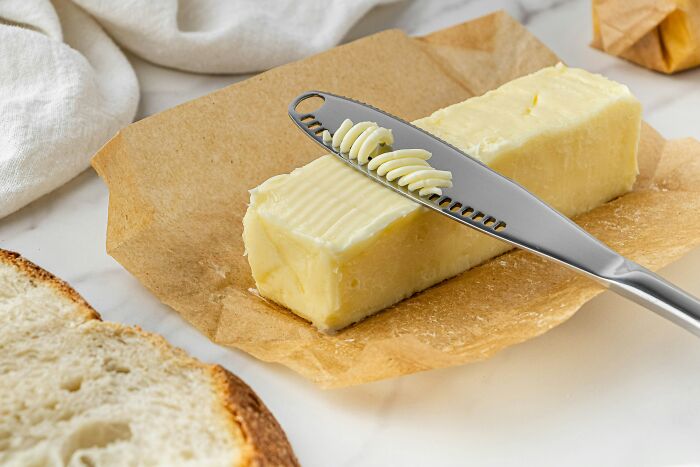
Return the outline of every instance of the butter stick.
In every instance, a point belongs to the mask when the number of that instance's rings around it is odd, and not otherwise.
[[[251,202],[244,219],[244,240],[252,272],[259,294],[284,306],[326,332],[341,329],[441,281],[458,274],[508,250],[509,246],[420,206],[374,182],[328,154],[288,174],[273,177],[251,191]],[[441,110],[413,123],[450,143],[508,177],[514,179],[569,217],[589,210],[630,190],[637,175],[636,157],[641,118],[641,106],[625,86],[585,71],[557,65],[505,84],[498,89]]]

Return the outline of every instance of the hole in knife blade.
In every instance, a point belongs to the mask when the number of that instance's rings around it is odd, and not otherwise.
[[[462,210],[461,214],[466,217],[470,216],[474,211],[474,209],[470,207],[467,207]]]
[[[442,207],[444,207],[450,204],[452,200],[448,197],[447,197],[440,201],[439,205]]]
[[[496,221],[496,219],[490,216],[483,221],[484,225],[488,226],[492,226]]]
[[[456,202],[450,207],[450,211],[454,212],[458,212],[462,207],[462,205],[460,202]]]
[[[315,116],[311,114],[308,114],[300,118],[300,121],[305,122],[316,119],[315,118]]]
[[[302,114],[312,114],[316,110],[322,107],[325,101],[324,97],[317,95],[312,95],[305,98],[295,105],[294,110]]]
[[[500,221],[494,228],[495,231],[501,231],[505,229],[506,227],[506,223],[502,221]]]
[[[477,211],[472,217],[473,220],[478,222],[482,220],[485,216],[484,213]]]

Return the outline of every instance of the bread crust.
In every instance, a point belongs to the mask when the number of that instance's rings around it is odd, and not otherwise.
[[[212,378],[215,383],[217,392],[232,416],[231,421],[239,427],[246,439],[246,444],[252,448],[246,453],[247,457],[244,464],[252,467],[273,466],[284,466],[297,467],[299,463],[288,441],[284,432],[274,417],[261,400],[249,386],[236,376],[218,364],[211,367]]]
[[[26,275],[33,282],[40,282],[53,288],[65,297],[77,304],[81,312],[84,313],[87,319],[96,319],[101,321],[101,317],[98,312],[91,307],[72,287],[62,280],[23,257],[18,253],[0,248],[0,262],[14,266]]]
[[[205,364],[170,344],[160,335],[144,331],[138,327],[132,327],[105,321],[105,325],[130,330],[153,342],[157,346],[174,350],[183,358],[188,359],[190,364],[199,368],[211,376],[213,387],[231,423],[230,436],[236,438],[238,431],[244,435],[244,441],[242,465],[254,467],[271,466],[300,466],[297,459],[282,428],[269,410],[249,386],[240,379],[221,366]],[[11,265],[28,277],[34,283],[41,283],[53,288],[61,295],[75,303],[86,319],[102,321],[101,316],[67,283],[23,257],[18,253],[0,248],[0,263]]]

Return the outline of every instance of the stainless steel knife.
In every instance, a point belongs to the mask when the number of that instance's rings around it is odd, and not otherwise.
[[[324,92],[310,91],[297,96],[289,106],[289,115],[299,128],[315,141],[344,162],[375,181],[416,202],[481,232],[560,263],[588,276],[607,286],[612,290],[652,310],[700,337],[700,301],[647,269],[615,252],[557,211],[515,182],[497,173],[482,163],[438,138],[409,123],[364,103]],[[391,130],[394,136],[393,149],[423,148],[433,154],[429,164],[437,169],[451,171],[454,187],[442,189],[442,196],[423,197],[381,176],[325,143],[321,135],[326,128],[332,133],[347,118],[354,122],[371,121]],[[297,110],[302,102],[312,98],[323,103],[314,110],[304,113]]]

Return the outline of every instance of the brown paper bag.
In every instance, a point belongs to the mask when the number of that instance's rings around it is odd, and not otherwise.
[[[525,252],[513,251],[425,291],[332,336],[322,334],[302,319],[257,295],[244,252],[241,223],[249,198],[248,190],[274,175],[290,171],[322,155],[322,150],[294,127],[285,111],[292,98],[305,90],[318,89],[366,101],[410,121],[558,61],[554,54],[505,13],[497,13],[416,40],[398,31],[383,32],[257,76],[133,124],[122,131],[97,154],[92,163],[110,189],[107,251],[156,295],[217,343],[242,349],[260,359],[284,364],[324,387],[337,387],[483,359],[506,347],[538,335],[565,321],[584,303],[602,290],[598,285],[555,264]],[[641,174],[635,191],[577,219],[584,227],[622,253],[654,270],[666,265],[700,243],[700,143],[694,140],[664,141],[654,130],[645,126],[640,148]]]
[[[648,68],[665,73],[672,73],[700,65],[700,0],[593,0],[593,16],[594,38],[591,45],[610,54],[621,57]]]

